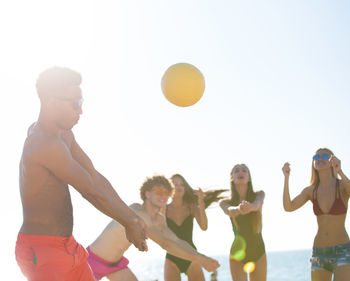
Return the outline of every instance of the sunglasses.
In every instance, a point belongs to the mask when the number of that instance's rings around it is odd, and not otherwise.
[[[315,154],[313,157],[313,161],[316,161],[320,159],[321,158],[324,160],[329,160],[331,155],[328,153],[322,153],[324,154],[319,155],[321,154]]]
[[[73,102],[72,101],[73,108],[76,109],[74,110],[81,109],[83,104],[84,100],[85,99],[81,98],[80,99]]]
[[[171,193],[171,192],[165,189],[155,188],[151,190],[151,191],[155,193],[155,194],[160,196],[165,195],[169,197]]]
[[[63,101],[71,102],[72,105],[74,110],[76,110],[81,109],[83,104],[84,100],[85,99],[81,98],[77,100],[78,99],[64,98],[55,96],[55,98],[56,98]]]

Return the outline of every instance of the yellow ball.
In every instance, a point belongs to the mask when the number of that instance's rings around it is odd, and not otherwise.
[[[161,85],[162,90],[164,95],[168,101],[178,106],[185,107],[190,106],[194,104],[199,101],[203,94],[205,87],[205,81],[204,77],[200,71],[194,66],[190,64],[186,63],[179,63],[171,66],[167,69],[162,78]]]

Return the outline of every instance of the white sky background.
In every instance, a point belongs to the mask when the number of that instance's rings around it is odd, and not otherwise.
[[[263,212],[263,233],[267,251],[311,248],[317,227],[310,203],[294,213],[283,212],[282,201],[283,176],[280,169],[286,160],[292,164],[291,195],[295,196],[309,183],[311,168],[311,158],[318,147],[330,147],[341,160],[344,172],[350,175],[349,123],[350,61],[349,13],[350,5],[348,1],[164,1],[3,1],[0,5],[0,78],[2,137],[1,141],[3,196],[0,212],[4,227],[2,234],[1,264],[9,264],[5,276],[18,274],[13,252],[16,236],[21,224],[22,214],[18,188],[18,164],[27,128],[37,117],[40,105],[35,91],[35,80],[41,71],[54,65],[66,66],[77,70],[83,74],[84,114],[74,130],[77,140],[93,161],[97,169],[109,179],[126,203],[140,202],[138,190],[145,177],[158,173],[168,176],[174,173],[181,173],[193,187],[214,188],[229,188],[229,172],[235,163],[246,163],[250,168],[255,189],[264,189],[266,196]],[[206,89],[203,97],[195,106],[180,109],[166,101],[161,92],[160,81],[165,69],[177,62],[190,62],[201,70],[206,79]],[[208,210],[209,228],[205,233],[195,228],[194,241],[198,249],[205,254],[227,254],[234,238],[228,218],[215,206]],[[75,220],[74,235],[86,247],[102,230],[109,220],[86,202],[72,189]],[[152,246],[148,255],[165,255],[158,247]],[[126,256],[140,255],[131,249]]]

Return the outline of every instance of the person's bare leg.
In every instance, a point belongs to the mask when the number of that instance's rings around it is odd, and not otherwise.
[[[336,267],[334,273],[334,281],[345,281],[349,280],[350,276],[350,265],[341,265],[343,266]]]
[[[311,273],[311,280],[314,281],[331,281],[332,279],[332,273],[328,271],[324,270],[312,270]]]
[[[136,277],[133,273],[129,268],[125,268],[125,269],[109,274],[106,277],[111,281],[138,281]]]
[[[167,281],[181,281],[181,274],[179,270],[175,264],[171,261],[169,259],[165,259],[164,274],[164,280]]]
[[[255,264],[255,269],[250,275],[250,281],[266,281],[267,275],[267,265],[266,254],[264,254]]]
[[[244,272],[243,267],[243,263],[237,261],[233,259],[230,259],[230,268],[232,279],[234,281],[247,281],[247,274]]]
[[[187,270],[186,274],[188,277],[188,281],[205,281],[205,280],[202,268],[197,264],[192,262],[188,269]]]

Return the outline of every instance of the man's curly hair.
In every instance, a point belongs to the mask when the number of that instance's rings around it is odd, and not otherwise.
[[[145,201],[146,197],[145,195],[146,191],[150,191],[154,186],[159,185],[163,186],[166,190],[167,189],[171,194],[173,190],[173,187],[167,178],[161,175],[153,175],[155,176],[146,178],[142,185],[140,189],[140,195],[143,201]]]

